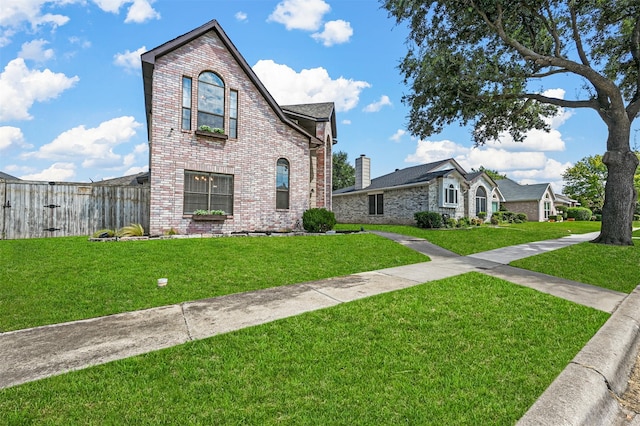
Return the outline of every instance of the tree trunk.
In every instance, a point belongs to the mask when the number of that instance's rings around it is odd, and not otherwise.
[[[608,174],[605,189],[605,197],[602,214],[601,234],[592,242],[613,245],[633,245],[632,234],[632,223],[637,199],[637,195],[634,185],[634,176],[639,162],[637,156],[630,149],[630,122],[623,120],[609,126],[609,134],[607,144],[607,151],[603,158],[603,163],[607,166]]]

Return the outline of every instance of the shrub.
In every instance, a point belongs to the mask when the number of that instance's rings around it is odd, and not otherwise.
[[[484,221],[486,218],[487,217],[487,213],[485,212],[478,212],[478,218],[482,219]]]
[[[471,221],[467,216],[460,218],[458,222],[459,223],[459,227],[467,227],[471,226]]]
[[[592,211],[588,208],[584,207],[571,207],[567,209],[567,218],[573,218],[577,221],[587,221],[591,220],[592,215]]]
[[[449,228],[454,228],[458,226],[458,222],[455,218],[449,217],[446,222],[446,226]]]
[[[524,213],[518,213],[515,215],[515,219],[514,222],[517,223],[523,223],[527,221],[528,219],[527,215]]]
[[[495,213],[491,215],[490,222],[493,225],[498,225],[499,223],[499,219],[497,218],[500,216]]]
[[[94,238],[109,238],[113,237],[117,234],[114,230],[110,229],[102,229],[93,233],[91,237]]]
[[[427,228],[431,229],[436,228],[440,228],[442,225],[442,214],[435,212],[425,211],[423,212],[418,212],[414,214],[414,219],[416,220],[418,228]]]
[[[332,229],[336,223],[336,221],[334,213],[324,208],[314,208],[305,211],[303,214],[303,227],[307,232],[316,233],[326,232]]]
[[[481,226],[483,224],[483,220],[479,218],[475,218],[471,219],[471,225],[476,226]]]
[[[124,227],[119,230],[117,234],[118,236],[123,237],[143,236],[144,234],[144,229],[141,224],[131,224],[129,225]]]

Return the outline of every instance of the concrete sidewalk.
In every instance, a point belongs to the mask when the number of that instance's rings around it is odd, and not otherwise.
[[[579,365],[599,365],[598,374],[605,390],[613,383],[616,392],[625,384],[638,351],[637,332],[640,321],[640,291],[629,295],[507,266],[510,261],[593,239],[594,234],[577,235],[556,240],[526,244],[463,257],[443,249],[421,239],[386,233],[375,232],[431,257],[429,262],[238,294],[85,320],[9,332],[0,335],[0,389],[51,376],[188,342],[363,298],[473,271],[491,275],[613,314],[609,321],[584,349],[597,357]],[[537,421],[542,413],[556,413],[561,419],[563,407],[552,407],[565,400],[556,395],[565,392],[565,384],[554,382],[552,395],[540,398],[545,401],[542,409],[533,408],[521,421],[525,424],[577,424],[566,418],[562,421]],[[587,388],[579,386],[570,374],[571,386],[589,394],[588,389],[596,389],[598,405],[589,399],[589,407],[577,407],[578,411],[614,413],[617,417],[621,413],[612,409],[613,396],[602,394],[602,386],[594,388],[592,376]],[[575,369],[578,364],[574,361],[567,369]]]

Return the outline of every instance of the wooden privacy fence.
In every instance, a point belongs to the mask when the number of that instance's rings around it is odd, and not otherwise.
[[[150,193],[148,185],[129,186],[25,181],[10,181],[0,180],[0,200],[3,204],[0,210],[0,239],[15,239],[90,235],[99,229],[117,229],[132,223],[139,223],[144,227],[145,231],[149,231],[149,201]]]

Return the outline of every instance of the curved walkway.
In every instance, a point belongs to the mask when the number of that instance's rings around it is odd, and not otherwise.
[[[0,334],[0,389],[55,375],[184,343],[363,298],[473,271],[484,273],[607,312],[613,315],[520,421],[522,425],[634,424],[640,426],[640,416],[622,409],[615,398],[624,392],[638,352],[638,330],[640,322],[640,291],[638,287],[631,295],[507,266],[510,261],[594,239],[594,234],[575,235],[555,240],[530,243],[462,257],[421,239],[383,232],[374,232],[429,256],[431,261],[427,262],[305,283],[231,295],[97,318],[14,331]]]

